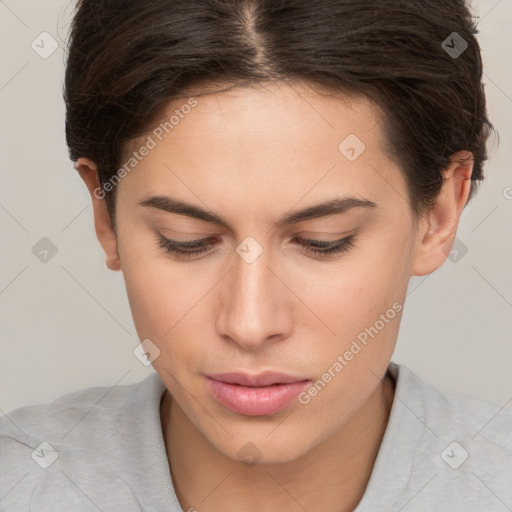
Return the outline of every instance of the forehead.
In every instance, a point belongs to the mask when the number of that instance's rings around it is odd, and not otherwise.
[[[175,197],[177,189],[187,196],[226,198],[243,206],[249,198],[279,196],[284,204],[295,204],[304,194],[321,196],[328,189],[340,193],[368,195],[372,193],[377,200],[383,191],[382,182],[375,170],[385,173],[384,167],[393,167],[383,150],[382,114],[374,104],[365,98],[340,94],[321,94],[305,85],[266,84],[255,87],[237,88],[220,93],[203,95],[170,103],[161,118],[147,134],[131,143],[124,155],[126,160],[151,137],[151,149],[124,181],[121,188],[142,194],[172,192]]]
[[[380,127],[383,116],[381,110],[364,96],[323,89],[312,85],[298,82],[293,84],[283,83],[264,83],[246,87],[235,87],[218,93],[204,89],[188,89],[186,97],[168,103],[167,107],[148,126],[147,134],[154,136],[159,147],[176,142],[182,147],[195,144],[198,152],[204,147],[211,146],[208,142],[224,143],[232,147],[252,139],[251,149],[262,142],[269,148],[279,145],[281,150],[287,149],[279,144],[283,141],[300,143],[304,142],[317,143],[319,139],[326,140],[325,144],[314,144],[321,150],[342,140],[352,132],[369,144],[383,146],[383,135]],[[124,157],[128,157],[143,142],[143,136],[127,145]],[[245,151],[255,153],[244,146]]]

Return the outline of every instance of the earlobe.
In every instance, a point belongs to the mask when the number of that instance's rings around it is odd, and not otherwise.
[[[81,158],[76,161],[75,167],[86,186],[91,196],[93,208],[95,229],[97,237],[106,255],[106,264],[109,269],[115,271],[121,271],[121,263],[118,251],[116,234],[112,228],[111,221],[108,212],[106,202],[99,183],[97,168],[96,164],[92,161],[86,158]]]
[[[418,227],[415,253],[414,254],[411,275],[420,276],[430,274],[441,266],[449,255],[454,242],[461,214],[467,202],[471,187],[471,179],[474,161],[472,153],[465,151],[460,151],[452,156],[450,165],[443,174],[443,185],[435,204],[419,222]]]

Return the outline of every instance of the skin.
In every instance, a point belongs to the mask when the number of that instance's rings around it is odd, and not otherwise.
[[[112,229],[104,201],[93,194],[98,185],[95,162],[82,157],[75,166],[92,196],[96,232],[111,270],[122,271],[137,332],[141,340],[148,338],[161,350],[153,365],[168,390],[161,404],[162,429],[177,496],[184,510],[216,511],[353,510],[364,493],[386,427],[393,400],[393,383],[384,376],[396,343],[401,316],[400,312],[307,404],[294,403],[274,415],[252,417],[233,413],[215,401],[206,387],[204,374],[233,371],[256,374],[269,369],[317,381],[364,329],[370,327],[396,302],[403,306],[410,277],[429,274],[441,266],[449,253],[470,188],[473,161],[460,162],[468,153],[454,154],[436,204],[424,217],[413,219],[402,172],[383,150],[383,137],[378,108],[364,99],[320,96],[306,86],[271,85],[265,87],[237,89],[198,98],[198,105],[117,186],[117,234]],[[276,224],[288,212],[314,205],[339,195],[349,195],[374,201],[376,208],[355,208],[346,212],[282,227]],[[215,213],[230,223],[232,229],[137,204],[150,195],[170,195]],[[173,240],[184,241],[216,236],[219,242],[203,255],[184,261],[157,246],[156,229]],[[298,236],[315,240],[336,240],[355,233],[354,248],[327,258],[313,255],[293,241]],[[357,134],[367,149],[352,163],[337,148],[349,134]],[[250,235],[263,249],[262,255],[248,264],[235,250]],[[260,458],[254,466],[242,462],[238,453],[249,441],[259,450]]]

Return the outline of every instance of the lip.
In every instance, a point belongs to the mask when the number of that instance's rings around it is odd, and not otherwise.
[[[207,386],[214,398],[223,406],[235,413],[248,416],[261,416],[274,414],[280,411],[290,404],[300,392],[306,389],[310,384],[311,380],[273,372],[268,372],[258,375],[250,375],[242,373],[230,373],[210,375],[206,376]]]
[[[271,371],[267,371],[256,375],[252,375],[241,372],[236,372],[212,374],[208,374],[207,377],[214,380],[230,384],[237,384],[243,386],[256,387],[269,386],[273,384],[287,384],[307,380],[309,379],[304,378]]]

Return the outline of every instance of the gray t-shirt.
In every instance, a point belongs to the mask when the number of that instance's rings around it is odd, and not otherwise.
[[[160,404],[165,388],[158,375],[154,373],[139,383],[109,387],[94,387],[67,394],[48,404],[28,406],[16,409],[0,419],[0,511],[4,512],[90,512],[182,512],[173,488],[160,421]],[[388,369],[396,382],[395,396],[389,420],[366,491],[355,512],[411,511],[434,512],[504,512],[512,510],[512,412],[509,406],[501,408],[477,399],[443,393],[427,383],[405,366],[391,362]]]

